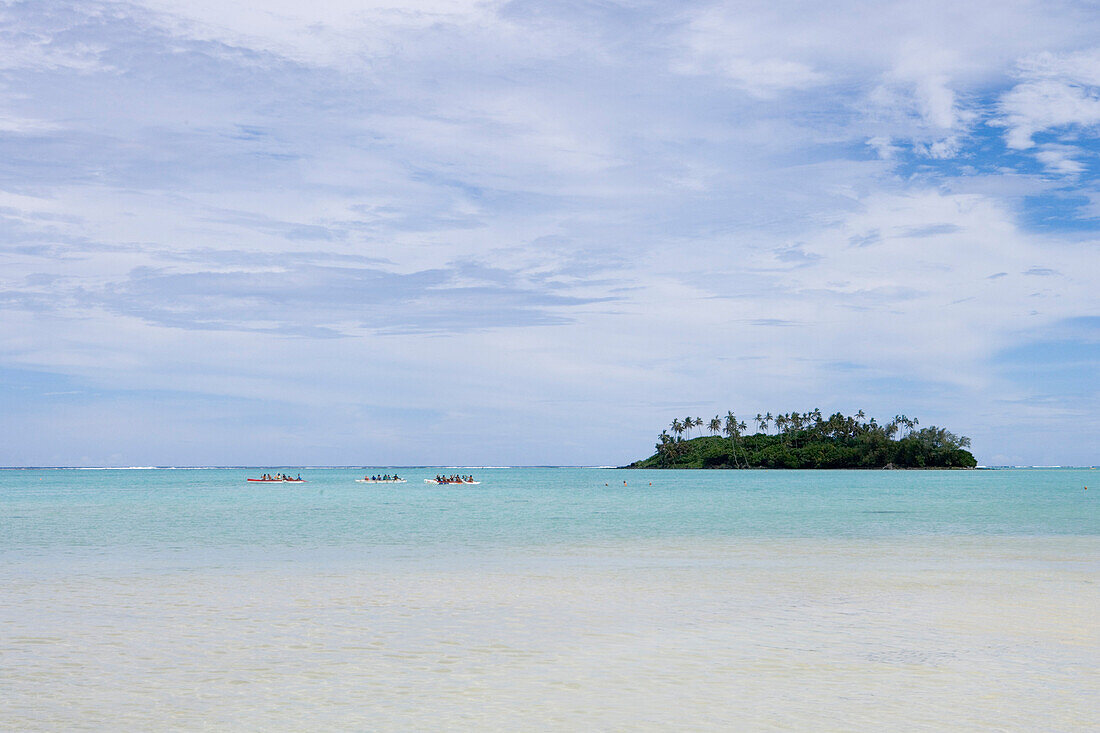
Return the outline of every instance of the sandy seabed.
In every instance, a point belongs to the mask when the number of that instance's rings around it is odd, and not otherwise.
[[[1096,730],[1100,706],[1100,537],[987,537],[856,540],[689,540],[533,548],[487,557],[452,553],[379,558],[367,552],[275,559],[135,567],[111,558],[80,558],[64,564],[0,563],[0,728],[15,730],[132,729],[353,730],[1065,730]]]

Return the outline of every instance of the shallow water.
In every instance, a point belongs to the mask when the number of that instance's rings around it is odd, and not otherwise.
[[[249,486],[243,480],[258,471],[2,471],[0,484],[0,729],[206,728],[403,730],[432,728],[527,729],[941,729],[1082,730],[1096,724],[1100,686],[1100,516],[1089,470],[928,472],[635,472],[588,469],[478,470],[481,487],[438,487],[421,482],[436,470],[409,470],[408,485],[356,485],[360,470],[302,470],[309,484]]]

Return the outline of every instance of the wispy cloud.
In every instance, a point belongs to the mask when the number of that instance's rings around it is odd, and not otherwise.
[[[1020,81],[1001,97],[1000,107],[1004,117],[1002,124],[1007,128],[1006,139],[1009,146],[1016,149],[1027,149],[1035,145],[1034,136],[1049,130],[1076,128],[1093,128],[1100,123],[1100,48],[1066,54],[1043,53],[1021,60],[1018,73]]]

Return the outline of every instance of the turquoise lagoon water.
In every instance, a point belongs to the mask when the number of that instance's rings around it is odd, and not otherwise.
[[[522,549],[575,543],[598,544],[622,540],[689,537],[877,537],[929,535],[1100,535],[1100,518],[1095,499],[1083,490],[1091,478],[1100,497],[1100,472],[1087,470],[907,471],[889,473],[874,471],[627,471],[585,468],[477,469],[478,486],[438,486],[422,482],[443,469],[407,470],[408,484],[368,485],[354,483],[365,474],[361,469],[306,469],[307,484],[247,484],[245,479],[260,472],[246,469],[122,470],[12,470],[0,472],[0,550],[48,555],[82,547],[122,553],[132,549],[153,561],[159,553],[187,550],[345,547],[383,551],[394,547],[431,553],[443,548],[460,551],[510,547]]]
[[[358,485],[363,469],[301,469],[306,484],[247,484],[259,470],[4,470],[0,480],[0,728],[347,729],[850,729],[912,728],[1081,730],[1095,724],[1100,688],[1100,470],[785,472],[624,471],[587,468],[474,469],[479,486],[429,486],[422,479],[453,469],[398,469],[408,484]]]

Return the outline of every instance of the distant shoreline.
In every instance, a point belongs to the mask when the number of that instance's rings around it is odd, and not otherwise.
[[[808,471],[816,470],[823,471],[953,471],[991,470],[986,467],[968,466],[850,466],[835,467],[823,466],[772,467],[756,466],[741,468],[729,466],[677,466],[673,467],[643,466],[629,464],[616,468],[626,470],[676,470],[709,471]],[[1015,467],[1019,468],[1040,468],[1038,467]]]
[[[435,469],[500,470],[551,469],[632,470],[732,470],[720,468],[707,468],[641,469],[637,466],[587,465],[523,465],[501,466],[423,465],[387,465],[329,466],[288,464],[284,465],[259,464],[251,466],[16,466],[0,466],[0,471],[89,471],[188,470],[258,470],[269,469],[318,470],[355,470],[380,469],[420,470]],[[733,470],[786,471],[824,470],[829,471],[876,471],[887,470],[910,471],[955,470],[1003,471],[1008,470],[1099,470],[1100,465],[1001,465],[991,466],[980,465],[966,468],[960,467],[941,468],[937,467],[896,467],[889,469],[877,467],[827,468],[811,468],[757,467]]]

